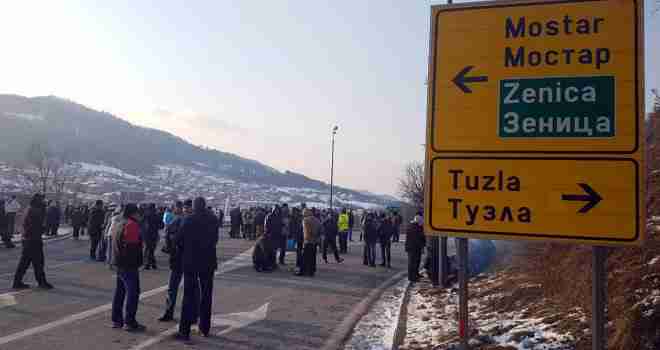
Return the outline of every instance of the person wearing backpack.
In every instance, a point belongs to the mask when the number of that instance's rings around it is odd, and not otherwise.
[[[139,332],[143,331],[147,328],[136,321],[136,317],[138,306],[140,290],[140,280],[139,269],[143,263],[143,245],[140,233],[140,225],[138,219],[138,207],[134,204],[127,204],[124,209],[123,220],[122,224],[117,224],[115,230],[112,234],[113,242],[112,246],[114,263],[117,269],[116,287],[112,305],[112,316],[113,328],[123,328],[125,325],[127,331],[134,332]]]

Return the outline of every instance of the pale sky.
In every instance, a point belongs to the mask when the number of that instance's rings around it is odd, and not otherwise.
[[[135,124],[169,131],[195,144],[215,148],[260,161],[281,170],[292,170],[323,181],[329,181],[330,131],[334,123],[340,126],[336,144],[335,180],[338,185],[395,195],[397,179],[408,160],[423,160],[425,126],[427,57],[430,5],[438,1],[339,0],[207,1],[22,1],[9,1],[0,12],[0,38],[2,57],[0,68],[0,92],[29,96],[54,95],[70,99],[93,108],[110,112]],[[646,0],[646,88],[660,87],[660,15],[650,16],[656,0]]]

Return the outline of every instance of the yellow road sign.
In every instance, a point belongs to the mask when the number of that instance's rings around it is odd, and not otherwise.
[[[451,233],[456,236],[507,239],[569,239],[596,244],[602,241],[610,242],[631,243],[639,239],[640,233],[639,163],[632,159],[585,158],[568,159],[530,158],[454,157],[439,156],[431,161],[430,176],[434,179],[430,188],[430,204],[432,208],[428,222],[432,230]]]
[[[503,239],[522,239],[606,245],[638,245],[644,240],[645,217],[644,110],[643,4],[641,0],[529,1],[468,2],[467,4],[432,6],[428,99],[425,230],[429,233],[470,238]]]
[[[430,115],[433,131],[430,145],[436,153],[494,152],[529,153],[610,153],[631,154],[638,150],[638,135],[644,111],[639,106],[641,69],[638,58],[642,55],[641,14],[636,0],[609,0],[605,1],[571,1],[524,3],[483,3],[433,7],[430,82]]]

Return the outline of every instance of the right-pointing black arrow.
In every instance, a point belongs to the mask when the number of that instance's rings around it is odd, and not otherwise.
[[[457,74],[452,81],[455,85],[465,93],[471,93],[472,91],[469,86],[465,85],[468,83],[485,82],[489,81],[487,76],[479,76],[467,77],[467,75],[475,66],[467,66]]]
[[[603,198],[594,190],[588,185],[583,183],[577,184],[585,191],[586,195],[568,195],[566,194],[562,195],[562,200],[569,201],[576,201],[589,202],[584,206],[577,212],[582,214],[586,213],[596,206]]]

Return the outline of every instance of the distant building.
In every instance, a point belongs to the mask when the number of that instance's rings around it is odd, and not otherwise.
[[[139,203],[144,202],[146,198],[146,194],[143,192],[127,192],[123,191],[121,192],[120,193],[120,202],[121,204],[132,203]]]

